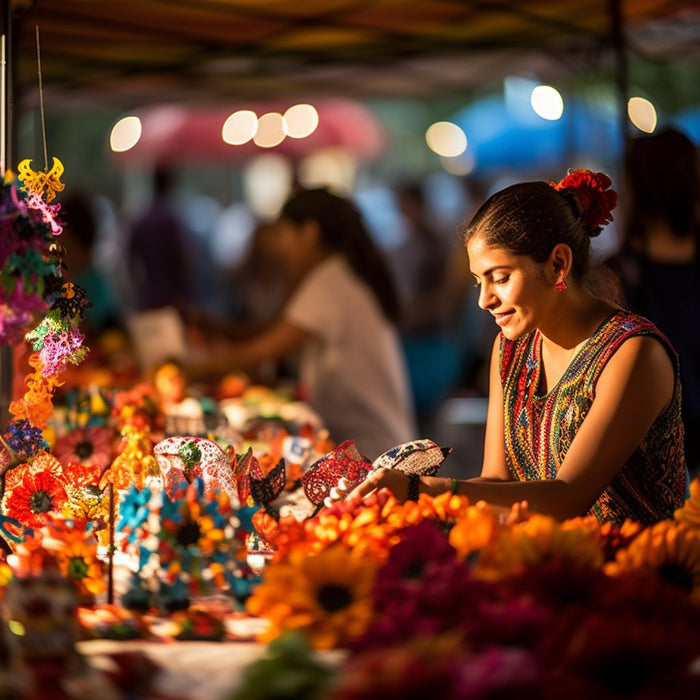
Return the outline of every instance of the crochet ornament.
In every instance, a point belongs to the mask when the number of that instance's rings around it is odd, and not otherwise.
[[[237,500],[237,493],[231,464],[227,455],[217,443],[202,437],[177,436],[164,439],[155,446],[154,455],[160,469],[167,495],[171,498],[182,482],[192,483],[195,478],[200,478],[206,488],[224,490],[233,501]]]
[[[8,467],[31,458],[46,445],[40,436],[53,412],[52,399],[55,388],[62,383],[61,376],[69,365],[81,362],[88,350],[82,346],[84,336],[76,326],[90,306],[82,287],[62,280],[65,251],[56,238],[63,231],[58,216],[61,204],[51,204],[56,194],[65,188],[60,179],[64,169],[62,163],[56,157],[49,172],[36,172],[31,169],[31,160],[23,160],[18,167],[18,180],[6,178],[0,202],[0,266],[2,270],[0,289],[0,343],[17,344],[30,324],[40,318],[38,325],[25,336],[33,351],[28,361],[33,370],[26,379],[26,391],[23,397],[11,403],[9,409],[14,418],[6,428],[2,441],[6,452],[2,460],[3,466]]]

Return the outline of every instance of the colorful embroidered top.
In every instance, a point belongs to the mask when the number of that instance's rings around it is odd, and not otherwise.
[[[670,405],[655,421],[640,444],[591,509],[590,513],[602,521],[622,522],[627,517],[647,524],[673,516],[674,509],[681,506],[685,497],[687,472],[683,450],[683,428],[680,409],[681,396],[677,356],[666,338],[646,319],[626,311],[617,311],[607,318],[578,352],[557,384],[544,396],[538,394],[541,376],[541,334],[537,330],[513,341],[500,337],[500,368],[504,394],[504,417],[506,464],[513,478],[520,480],[554,479],[595,397],[597,381],[610,358],[625,341],[632,336],[649,335],[659,339],[667,349],[675,365],[676,384]]]

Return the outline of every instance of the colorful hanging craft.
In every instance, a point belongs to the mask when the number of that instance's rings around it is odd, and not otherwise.
[[[19,164],[17,179],[8,171],[0,200],[0,343],[15,345],[25,336],[33,351],[28,361],[33,370],[27,376],[25,394],[10,404],[10,412],[14,417],[1,436],[4,452],[2,464],[5,469],[30,459],[46,446],[41,434],[53,412],[52,396],[68,365],[77,365],[88,351],[82,344],[84,337],[77,326],[90,305],[82,288],[63,279],[64,250],[57,238],[62,231],[62,224],[59,218],[60,204],[51,203],[64,186],[60,179],[64,168],[59,159],[53,157],[53,167],[46,172],[35,172],[31,167],[31,160],[25,159]],[[27,333],[32,323],[39,323]]]

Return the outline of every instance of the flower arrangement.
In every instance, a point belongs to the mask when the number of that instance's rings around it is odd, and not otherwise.
[[[348,653],[341,664],[319,668],[318,697],[336,700],[362,700],[380,696],[465,698],[516,697],[658,697],[669,693],[678,698],[695,697],[700,689],[700,678],[691,668],[700,656],[698,587],[700,582],[700,479],[692,483],[690,498],[673,519],[645,528],[629,521],[617,528],[588,517],[561,522],[530,512],[520,503],[507,512],[446,493],[434,498],[422,494],[416,503],[398,504],[386,490],[371,497],[366,507],[350,502],[337,503],[302,523],[257,514],[255,522],[277,550],[246,607],[269,622],[260,639],[270,642],[281,674],[287,666],[278,650],[293,649],[296,656],[306,640],[306,659],[313,659],[313,649],[343,648]],[[236,698],[264,697],[265,680],[252,668]],[[271,664],[269,655],[259,664]]]

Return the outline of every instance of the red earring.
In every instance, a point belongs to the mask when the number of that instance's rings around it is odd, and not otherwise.
[[[568,288],[565,279],[563,279],[558,281],[555,284],[555,290],[559,292],[561,292]]]

